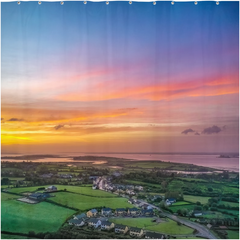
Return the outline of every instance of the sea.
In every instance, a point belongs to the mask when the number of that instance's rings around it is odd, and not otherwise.
[[[114,157],[119,158],[130,159],[133,161],[159,161],[180,163],[184,163],[197,165],[202,166],[209,167],[221,170],[226,170],[230,171],[239,172],[239,157],[233,158],[219,158],[220,154],[207,154],[175,153],[82,153],[84,152],[78,153],[67,153],[57,154],[62,158],[45,158],[37,160],[32,160],[35,162],[76,162],[69,157],[78,156],[99,156]],[[36,154],[9,154],[11,153],[6,154],[2,153],[1,157],[6,156],[13,156],[32,155]],[[92,164],[100,164],[107,163],[104,161],[87,161],[81,160],[77,162],[92,162]],[[18,162],[22,160],[8,159],[2,159],[2,161],[9,161]],[[40,153],[36,153],[37,156]]]

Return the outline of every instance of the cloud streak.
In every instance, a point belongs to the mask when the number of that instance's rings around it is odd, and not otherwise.
[[[11,118],[8,120],[6,121],[14,122],[19,121],[23,121],[23,119],[15,118]]]
[[[202,132],[202,134],[216,134],[222,131],[223,130],[219,127],[215,125],[214,125],[211,127],[205,128]]]
[[[59,125],[61,124],[57,125],[53,128],[55,128],[55,130],[59,130],[59,129],[64,127],[64,125]]]
[[[181,132],[183,134],[187,135],[188,133],[195,132],[195,131],[190,128],[188,129],[187,129]]]

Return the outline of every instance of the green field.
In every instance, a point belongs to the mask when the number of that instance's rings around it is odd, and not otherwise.
[[[209,212],[206,214],[204,214],[204,218],[216,218],[220,219],[227,218],[234,218],[234,216],[226,214],[219,212]]]
[[[218,204],[224,204],[225,206],[229,205],[231,207],[239,207],[239,203],[232,202],[222,201]]]
[[[227,230],[228,235],[228,239],[239,239],[239,231],[237,231]]]
[[[201,204],[204,204],[208,203],[208,199],[210,199],[210,197],[195,196],[191,195],[184,195],[184,200],[194,203],[198,202],[197,201],[201,202]]]
[[[190,228],[182,225],[180,227],[175,221],[168,219],[168,221],[167,222],[157,223],[152,222],[152,219],[150,218],[121,218],[115,219],[117,218],[113,218],[109,220],[111,221],[118,224],[122,224],[134,227],[143,228],[149,230],[163,233],[168,234],[191,234],[193,233],[193,229]]]
[[[222,209],[218,208],[220,209],[218,211],[222,212],[226,212],[232,214],[236,216],[239,216],[239,211],[238,210],[234,210]]]
[[[16,199],[20,197],[19,196],[11,194],[5,193],[6,192],[1,192],[1,201],[7,201],[12,199]]]
[[[156,187],[161,188],[161,185],[159,184],[146,183],[144,182],[131,180],[127,180],[124,182],[136,185],[140,185],[144,187],[145,186]]]
[[[40,232],[55,231],[59,229],[59,228],[65,221],[68,217],[75,213],[75,211],[65,208],[54,205],[46,202],[42,202],[37,204],[29,204],[25,203],[15,200],[11,200],[7,201],[1,201],[1,230],[4,231],[16,232],[27,233],[30,231]]]
[[[102,206],[108,207],[113,209],[120,208],[128,208],[132,207],[132,205],[128,203],[126,198],[116,197],[115,198],[93,197],[77,194],[65,192],[59,192],[54,194],[57,196],[50,199],[57,203],[71,207],[77,208],[80,210],[84,210],[97,207],[104,207]]]
[[[34,239],[31,237],[17,235],[3,234],[1,234],[1,239]]]
[[[180,206],[182,205],[176,206],[173,205],[168,208],[170,209],[174,212],[176,212],[180,209],[187,209],[189,211],[193,210],[195,206],[196,205],[191,204],[193,205],[189,204],[188,205],[184,205]]]
[[[25,187],[13,188],[9,189],[9,192],[17,193],[21,194],[19,193],[31,192],[39,191],[36,189],[40,188],[45,187],[47,186],[35,186],[33,187]]]
[[[92,187],[83,187],[64,185],[53,185],[56,186],[58,190],[62,190],[66,189],[68,191],[77,193],[84,194],[92,196],[101,197],[116,197],[116,195],[111,193],[99,190],[93,190]],[[10,189],[10,192],[19,193],[29,192],[33,192],[37,191],[38,188],[42,188],[43,187],[45,188],[49,186],[50,185],[45,185],[47,186],[36,186],[32,187],[14,188]]]
[[[191,203],[184,201],[179,201],[177,202],[172,204],[172,206],[179,206],[182,205],[180,206],[185,205],[190,205]]]
[[[93,190],[92,187],[80,187],[76,186],[62,185],[55,185],[58,189],[59,190],[67,189],[67,191],[74,192],[82,194],[91,195],[89,196],[106,197],[116,197],[116,195],[111,193],[100,190]]]
[[[196,182],[209,182],[207,180],[194,178],[184,178],[178,177],[177,179],[189,182],[193,181]]]

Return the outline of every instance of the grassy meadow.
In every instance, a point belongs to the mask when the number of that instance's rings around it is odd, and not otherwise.
[[[18,235],[6,234],[1,234],[1,239],[32,239],[32,237],[22,236]]]
[[[134,227],[143,228],[147,230],[149,230],[163,233],[168,234],[189,234],[193,233],[193,229],[190,228],[182,225],[180,226],[174,221],[169,219],[168,218],[166,222],[158,223],[154,222],[153,223],[151,218],[113,218],[109,220],[111,221],[118,224],[122,224]]]
[[[51,198],[51,200],[57,203],[68,206],[68,207],[72,207],[76,208],[80,210],[86,210],[91,208],[100,207],[104,207],[102,206],[108,207],[113,209],[120,208],[128,208],[132,207],[132,205],[128,203],[126,198],[116,197],[112,198],[106,197],[92,196],[88,196],[77,194],[65,192],[57,192],[59,193],[55,193],[55,197]]]
[[[37,204],[27,204],[19,201],[13,200],[6,201],[1,201],[1,230],[3,231],[16,232],[27,233],[30,231],[41,232],[54,231],[58,230],[65,220],[70,216],[75,213],[75,211],[65,208],[54,205],[46,202],[42,202]]]
[[[91,196],[102,197],[116,197],[116,195],[111,193],[99,190],[93,190],[92,187],[83,187],[64,185],[53,185],[56,186],[58,190],[62,190],[66,189],[67,191],[77,193]],[[36,189],[41,188],[45,188],[49,186],[50,185],[47,185],[43,186],[26,187],[14,188],[13,188],[9,190],[10,192],[17,193],[34,192],[39,190]]]
[[[204,204],[208,203],[208,199],[210,199],[210,197],[195,196],[191,195],[184,195],[184,200],[194,203],[199,202],[202,204]]]

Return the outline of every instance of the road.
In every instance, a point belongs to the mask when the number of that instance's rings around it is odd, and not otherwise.
[[[158,207],[152,204],[146,202],[142,200],[137,200],[143,203],[150,205],[154,209],[156,209],[162,213],[162,215],[163,215],[173,220],[189,227],[197,230],[199,232],[195,235],[197,236],[209,239],[218,239],[218,237],[213,233],[205,226],[195,222],[193,222],[184,218],[182,218],[172,214],[164,212]],[[124,197],[128,199],[128,197],[124,196]]]
[[[140,201],[144,203],[145,203],[162,212],[162,215],[164,215],[169,218],[177,222],[180,222],[182,224],[197,230],[198,231],[197,236],[209,239],[218,239],[207,227],[198,223],[194,222],[191,221],[183,218],[181,218],[175,215],[168,213],[164,212],[158,207],[156,207],[156,206],[143,201]]]

